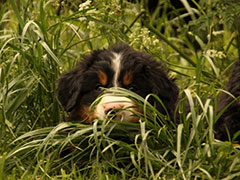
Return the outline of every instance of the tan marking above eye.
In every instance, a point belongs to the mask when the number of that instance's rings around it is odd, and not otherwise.
[[[133,73],[131,71],[127,71],[124,76],[123,78],[123,82],[124,86],[127,86],[131,84],[133,80]]]
[[[102,86],[106,86],[107,84],[108,78],[106,74],[107,73],[102,72],[104,71],[99,70],[98,72],[99,82],[100,82]]]

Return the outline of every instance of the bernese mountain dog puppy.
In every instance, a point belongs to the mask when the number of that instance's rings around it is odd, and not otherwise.
[[[93,110],[91,105],[102,92],[100,87],[107,88],[123,88],[134,92],[144,98],[151,93],[156,94],[161,100],[164,106],[153,98],[148,99],[150,103],[155,105],[156,109],[164,115],[168,114],[172,120],[178,99],[179,89],[172,78],[168,76],[167,69],[163,63],[155,60],[147,53],[137,51],[130,47],[124,44],[117,44],[111,48],[107,49],[93,51],[81,61],[77,64],[76,68],[65,74],[59,79],[58,86],[58,96],[61,103],[65,110],[70,113],[69,118],[70,121],[80,121],[90,123],[95,119],[99,119],[103,120],[109,113],[114,110],[114,120],[119,120],[127,122],[138,122],[139,118],[131,112],[138,112],[138,111],[134,102],[126,97],[115,96],[110,93],[104,94],[99,102]],[[223,114],[221,118],[217,123],[216,133],[220,139],[227,139],[226,128],[231,130],[231,135],[240,129],[240,108],[239,103],[235,102],[231,105],[234,106],[235,113],[228,112],[228,110]],[[240,88],[239,84],[240,80],[240,64],[237,70],[235,66],[236,75],[238,73],[238,78],[231,77],[229,88],[228,88],[235,97],[239,96]],[[225,94],[226,97],[220,98],[221,104],[225,106],[233,101],[233,98]],[[225,107],[221,106],[219,111]],[[230,129],[234,128],[234,132]]]
[[[58,93],[59,91],[58,97],[64,108],[68,112],[70,112],[69,120],[78,120],[90,123],[95,119],[103,119],[112,109],[125,109],[129,107],[128,110],[116,112],[116,120],[121,119],[128,122],[136,122],[138,121],[136,117],[132,116],[131,110],[134,110],[134,103],[129,99],[125,97],[116,97],[110,94],[105,95],[97,105],[93,113],[89,114],[91,105],[101,92],[101,87],[107,88],[118,87],[127,89],[136,93],[144,98],[151,93],[157,94],[166,107],[168,113],[172,116],[174,111],[179,92],[178,88],[174,82],[174,79],[169,78],[166,69],[161,62],[155,60],[148,54],[137,51],[126,45],[122,44],[118,44],[107,50],[98,50],[92,51],[90,55],[85,57],[76,67],[76,68],[65,74],[59,79]],[[156,104],[157,108],[161,113],[166,114],[166,110],[164,110],[159,103]],[[153,103],[154,100],[150,98],[149,102]],[[124,118],[120,118],[120,116],[124,116]]]

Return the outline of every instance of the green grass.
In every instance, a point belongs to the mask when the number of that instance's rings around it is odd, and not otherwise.
[[[172,4],[166,0],[160,1],[156,11],[151,14],[141,6],[147,1],[138,1],[134,4],[125,1],[109,0],[95,1],[87,7],[78,7],[79,1],[72,1],[71,5],[66,1],[58,17],[56,8],[57,2],[45,0],[37,1],[19,1],[9,0],[5,3],[0,5],[0,133],[0,179],[123,179],[237,179],[240,175],[240,154],[239,145],[228,142],[224,142],[214,139],[213,126],[219,116],[216,111],[218,103],[217,98],[223,90],[231,68],[239,54],[240,40],[238,31],[240,6],[239,1],[216,0],[211,3],[205,0],[200,0],[196,5],[195,14],[191,14],[192,10],[188,8],[174,9]],[[176,110],[180,115],[180,124],[175,124],[176,118],[172,120],[156,111],[145,99],[123,89],[109,89],[115,94],[129,97],[136,101],[144,113],[139,124],[116,122],[112,121],[110,117],[103,121],[97,120],[92,124],[88,125],[77,122],[63,122],[66,116],[56,96],[57,80],[62,73],[72,68],[82,57],[93,49],[108,47],[119,41],[126,42],[135,48],[149,53],[157,59],[166,63],[170,70],[170,76],[177,76],[177,83],[181,89],[180,100]],[[185,107],[186,103],[190,103],[190,113],[186,113]],[[184,22],[182,18],[186,14],[192,21]],[[185,7],[191,6],[190,1],[184,0]]]

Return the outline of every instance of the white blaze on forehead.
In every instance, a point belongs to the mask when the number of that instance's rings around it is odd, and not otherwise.
[[[113,53],[113,57],[114,56],[112,60],[112,67],[115,73],[114,74],[113,81],[113,85],[114,87],[118,87],[118,78],[120,73],[121,67],[121,58],[122,58],[121,54],[115,53]]]

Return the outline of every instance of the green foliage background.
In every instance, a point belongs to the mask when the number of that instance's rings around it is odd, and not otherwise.
[[[154,11],[148,9],[147,0],[137,0],[133,2],[122,0],[73,1],[69,0],[60,1],[42,0],[7,0],[0,3],[0,142],[0,179],[237,179],[240,175],[240,156],[239,145],[235,145],[230,142],[221,142],[214,139],[212,128],[219,115],[214,110],[217,106],[216,97],[224,90],[224,86],[234,63],[238,58],[240,50],[240,2],[236,0],[182,0],[183,7],[174,7],[174,3],[168,0],[159,1]],[[146,118],[138,125],[100,122],[96,121],[93,125],[84,125],[80,123],[63,123],[65,115],[56,97],[57,81],[59,75],[73,67],[84,55],[97,48],[107,48],[119,41],[124,42],[139,50],[145,51],[153,56],[156,60],[163,61],[168,65],[171,76],[177,77],[177,83],[181,89],[181,96],[184,100],[179,103],[179,111],[182,115],[180,125],[173,125],[166,116],[162,126],[147,122]],[[77,150],[62,159],[61,151],[70,144],[77,144]],[[193,97],[205,100],[196,102],[204,111],[200,113],[192,101]],[[191,112],[184,115],[184,104],[189,100]],[[158,114],[150,106],[147,110],[146,114]],[[119,141],[115,136],[126,134]],[[134,131],[131,135],[127,135],[129,131]],[[214,100],[207,99],[211,95]],[[189,19],[185,22],[184,17]]]

